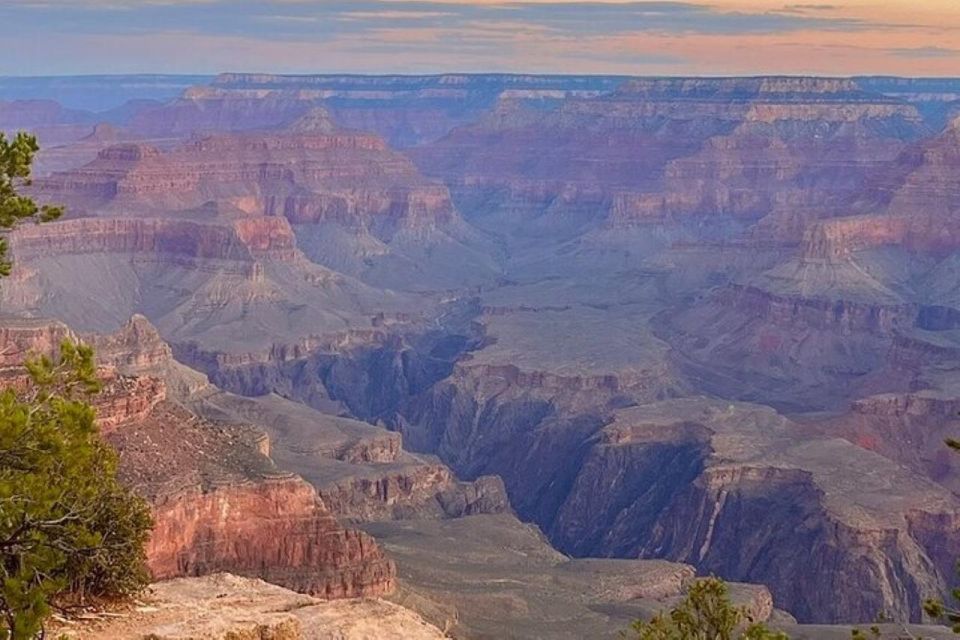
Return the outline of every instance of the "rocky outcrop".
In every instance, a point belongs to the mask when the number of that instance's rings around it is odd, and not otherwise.
[[[107,436],[125,423],[145,420],[158,405],[167,398],[166,384],[158,378],[145,376],[135,377],[111,374],[104,373],[104,386],[92,402],[96,412],[101,434]]]
[[[327,120],[319,127],[314,112],[297,122],[291,132],[227,134],[208,136],[164,153],[143,144],[126,144],[107,148],[91,163],[74,171],[58,173],[36,182],[35,191],[41,198],[69,204],[72,212],[104,213],[127,216],[134,210],[181,211],[216,203],[224,209],[273,218],[271,225],[285,218],[296,224],[333,222],[355,229],[367,229],[386,239],[402,228],[422,230],[448,224],[457,217],[445,187],[424,180],[405,157],[389,149],[381,138],[372,134],[332,131]],[[249,227],[268,224],[257,218],[242,223]]]
[[[815,425],[817,431],[826,435],[843,437],[860,447],[875,452],[941,484],[955,491],[958,487],[955,456],[943,443],[948,438],[953,437],[960,421],[960,400],[949,393],[929,390],[912,393],[881,394],[858,399],[851,403],[850,410],[838,416],[818,421]]]
[[[857,252],[888,246],[901,247],[908,250],[933,254],[946,254],[960,247],[960,236],[957,232],[952,217],[942,218],[933,217],[928,214],[906,216],[898,215],[870,215],[839,218],[815,223],[806,230],[803,241],[803,258],[809,260],[838,261],[848,259]]]
[[[166,384],[156,377],[119,375],[113,368],[105,368],[103,391],[92,399],[103,437],[119,452],[121,480],[146,497],[153,507],[154,527],[146,548],[148,567],[156,579],[197,575],[225,570],[264,579],[325,598],[360,597],[388,593],[394,588],[394,566],[365,532],[344,529],[316,494],[316,490],[301,479],[278,471],[267,455],[270,447],[265,435],[254,428],[211,423],[166,399]],[[169,353],[143,318],[134,318],[121,333],[101,339],[108,360],[124,369],[153,368],[166,363]],[[60,336],[73,336],[62,323],[9,322],[0,336],[8,350],[5,378],[21,378],[25,354],[51,355],[59,345]],[[142,337],[153,343],[140,345],[137,340]]]
[[[75,335],[65,324],[47,319],[12,318],[7,316],[0,323],[0,367],[17,369],[22,367],[25,361],[32,357],[55,354],[65,339],[74,339]]]
[[[151,370],[169,363],[173,358],[171,347],[161,337],[156,329],[145,316],[137,314],[133,316],[121,330],[113,334],[91,336],[90,340],[95,347],[98,362],[126,371],[134,371]]]
[[[471,515],[510,512],[510,506],[502,480],[495,476],[482,477],[473,482],[459,482],[448,467],[441,465],[411,464],[399,469],[384,469],[380,474],[370,470],[356,475],[345,473],[343,477],[319,488],[319,493],[325,504],[342,519],[349,522],[363,522],[425,518],[457,518]]]
[[[258,580],[221,573],[205,577],[172,580],[152,585],[144,598],[145,606],[129,610],[112,611],[103,616],[91,615],[79,622],[56,624],[56,632],[72,639],[91,640],[108,637],[118,640],[139,640],[147,637],[157,640],[189,640],[199,638],[210,640],[356,640],[394,637],[415,640],[439,640],[445,636],[414,613],[399,606],[375,599],[325,602]]]
[[[308,484],[298,479],[271,479],[248,485],[216,487],[204,492],[193,491],[156,499],[154,503],[155,528],[147,547],[148,565],[155,579],[205,574],[225,570],[244,575],[255,576],[300,592],[327,598],[342,598],[381,595],[393,589],[393,564],[381,552],[372,538],[361,532],[342,529]]]
[[[145,418],[125,423],[107,434],[107,439],[120,453],[121,479],[150,499],[156,524],[147,547],[148,564],[154,576],[160,579],[225,571],[261,578],[307,593],[329,598],[354,597],[387,593],[393,588],[394,566],[367,535],[342,528],[308,483],[292,475],[279,473],[263,452],[268,450],[265,436],[255,429],[214,425],[170,403],[161,403]]]
[[[400,434],[355,420],[327,415],[274,395],[255,398],[243,398],[225,393],[205,396],[198,409],[203,413],[221,419],[263,425],[271,439],[271,457],[284,468],[297,472],[314,485],[325,505],[343,521],[366,522],[382,520],[457,518],[478,513],[498,513],[511,511],[502,481],[495,477],[483,477],[471,482],[462,482],[456,478],[449,468],[432,459],[423,459],[404,450]]]
[[[940,592],[953,564],[916,526],[917,520],[955,517],[958,506],[949,493],[917,480],[897,466],[834,440],[794,440],[792,424],[768,410],[723,404],[710,409],[708,403],[689,400],[620,411],[580,466],[567,498],[549,529],[556,545],[577,555],[608,555],[618,557],[664,557],[693,564],[702,571],[770,587],[775,602],[803,621],[870,620],[876,608],[892,611],[898,618],[918,620],[924,594]],[[799,560],[791,549],[816,549],[812,556]],[[892,486],[897,486],[899,499],[882,502]],[[881,477],[862,476],[883,468]],[[952,542],[951,528],[939,528]]]
[[[892,336],[898,328],[910,328],[918,323],[921,311],[919,305],[886,305],[844,300],[834,300],[796,295],[781,295],[755,287],[738,285],[730,285],[727,289],[716,294],[721,304],[775,324],[802,324],[815,329],[832,330],[845,335],[855,332],[864,332],[884,336]]]
[[[283,260],[294,260],[298,254],[289,224],[281,218],[234,219],[222,224],[186,220],[137,218],[83,218],[46,224],[42,227],[23,227],[11,237],[12,251],[17,258],[24,261],[43,256],[111,253],[164,255],[202,260],[226,260],[252,262],[258,259]]]

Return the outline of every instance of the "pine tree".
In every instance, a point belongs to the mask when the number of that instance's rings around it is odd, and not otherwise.
[[[716,578],[699,579],[691,585],[684,600],[669,612],[660,612],[648,621],[637,620],[625,635],[626,640],[788,640],[786,634],[770,631],[763,623],[755,622],[746,607],[736,607],[731,603],[726,582]]]
[[[31,185],[31,170],[34,157],[39,148],[36,137],[21,131],[10,140],[4,133],[0,131],[0,230],[8,231],[27,221],[44,222],[55,220],[62,215],[63,211],[60,207],[48,205],[39,205],[31,198],[20,193],[20,188]],[[6,238],[0,238],[0,276],[9,276],[12,266],[8,255],[9,247]]]
[[[0,393],[0,595],[0,640],[28,640],[38,636],[52,605],[61,605],[90,596],[123,596],[137,591],[146,584],[144,545],[152,523],[148,504],[117,482],[117,454],[99,438],[94,412],[86,398],[99,388],[92,348],[63,342],[57,360],[44,357],[27,363],[32,383],[29,390],[18,394],[12,387]]]
[[[67,606],[91,596],[125,596],[140,590],[147,582],[144,546],[152,524],[148,504],[117,482],[117,454],[100,439],[89,397],[100,389],[91,348],[64,341],[56,358],[44,357],[26,363],[30,381],[25,390],[9,385],[0,391],[0,640],[29,640],[43,636],[44,623],[52,608]],[[60,207],[41,206],[17,190],[29,184],[32,161],[38,149],[36,138],[21,132],[11,140],[0,132],[0,234],[28,221],[48,222],[61,216]],[[11,269],[6,238],[0,238],[0,277],[9,275]]]

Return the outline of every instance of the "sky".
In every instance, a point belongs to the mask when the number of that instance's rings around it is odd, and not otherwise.
[[[768,74],[960,76],[960,0],[749,0],[639,1],[529,0],[522,2],[479,0],[0,0],[5,54],[0,59],[0,75],[54,75],[136,73],[212,73],[230,71],[289,73],[406,73],[477,72],[586,73],[645,75],[749,75]]]

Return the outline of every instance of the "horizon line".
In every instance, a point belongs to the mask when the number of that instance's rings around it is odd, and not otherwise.
[[[662,74],[550,73],[507,71],[463,71],[411,73],[308,72],[232,71],[222,71],[210,73],[166,73],[144,72],[120,73],[41,74],[19,75],[0,74],[0,80],[32,80],[79,78],[83,79],[152,77],[157,78],[218,78],[224,76],[269,76],[290,78],[343,77],[368,78],[439,78],[455,76],[482,77],[515,77],[566,78],[654,79],[688,79],[692,78],[719,79],[797,78],[842,79],[882,78],[916,80],[960,80],[960,72],[956,75],[920,75],[916,76],[879,73],[870,73],[846,75],[841,74],[793,73],[719,74]]]

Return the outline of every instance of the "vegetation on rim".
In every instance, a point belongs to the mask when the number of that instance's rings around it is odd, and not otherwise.
[[[28,382],[23,390],[11,385],[0,391],[0,640],[27,640],[44,637],[44,623],[54,608],[64,609],[83,603],[89,598],[120,597],[136,593],[147,584],[144,545],[152,524],[148,504],[117,481],[117,454],[101,440],[89,398],[101,388],[91,347],[63,342],[56,357],[41,356],[27,362]],[[34,137],[21,132],[10,141],[0,132],[0,229],[9,230],[26,221],[45,222],[61,216],[60,208],[40,205],[17,191],[29,183],[30,167],[38,145]],[[6,240],[0,238],[0,276],[9,275],[11,267]]]

